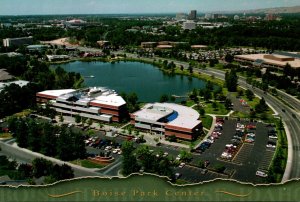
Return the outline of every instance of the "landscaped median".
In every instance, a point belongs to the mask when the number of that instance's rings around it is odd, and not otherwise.
[[[268,177],[267,181],[268,180],[270,182],[277,182],[277,183],[281,182],[283,176],[285,171],[286,163],[287,165],[288,149],[288,144],[286,134],[281,120],[277,120],[276,122],[277,134],[278,137],[276,151],[269,168]]]

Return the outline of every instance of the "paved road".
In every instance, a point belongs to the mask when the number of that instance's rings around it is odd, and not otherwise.
[[[78,166],[67,162],[61,161],[57,159],[49,157],[33,152],[29,151],[30,150],[20,148],[12,145],[11,144],[7,144],[1,141],[0,142],[1,152],[7,156],[11,158],[15,159],[20,162],[26,163],[30,163],[36,158],[41,158],[41,157],[51,161],[54,163],[61,165],[64,164],[71,166],[74,171],[74,173],[75,177],[94,176],[104,176],[106,175],[97,172],[92,169],[89,169]]]

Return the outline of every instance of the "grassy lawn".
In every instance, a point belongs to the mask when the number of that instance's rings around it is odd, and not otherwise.
[[[12,134],[10,133],[0,133],[0,138],[6,138],[4,139],[12,138]]]
[[[107,165],[97,164],[86,159],[82,160],[75,160],[70,162],[70,163],[81,166],[87,168],[102,168],[106,166]]]
[[[217,107],[215,110],[212,106],[212,103],[206,103],[208,104],[204,104],[207,106],[203,109],[205,109],[206,114],[212,114],[221,115],[225,115],[229,113],[229,110],[226,109],[224,105],[225,104],[217,103]]]
[[[21,112],[14,114],[15,116],[20,117],[27,116],[32,113],[32,110],[28,109],[26,109]]]
[[[206,115],[204,116],[203,116],[200,118],[202,122],[203,127],[209,129],[210,129],[212,124],[213,118],[211,116],[207,115]]]
[[[190,100],[189,99],[186,103],[186,106],[190,107],[194,105],[196,103],[194,101]]]

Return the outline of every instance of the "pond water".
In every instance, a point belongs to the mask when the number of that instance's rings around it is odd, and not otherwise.
[[[77,61],[71,63],[56,65],[52,65],[52,67],[60,66],[68,72],[72,71],[80,73],[84,77],[86,86],[101,86],[110,88],[115,90],[119,93],[124,92],[129,93],[134,92],[139,96],[139,101],[146,102],[154,102],[159,101],[161,95],[164,94],[181,96],[185,96],[189,92],[195,88],[203,88],[207,82],[195,78],[179,75],[172,75],[166,74],[153,65],[136,62],[118,62],[113,64],[101,62],[85,62]],[[93,78],[89,77],[93,75]]]

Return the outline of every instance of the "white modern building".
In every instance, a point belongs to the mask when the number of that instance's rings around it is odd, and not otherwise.
[[[202,124],[199,118],[199,113],[195,110],[189,107],[184,106],[172,103],[151,103],[145,105],[142,109],[132,114],[131,115],[131,122],[135,127],[157,133],[167,136],[176,136],[177,138],[191,140],[196,139],[199,134],[202,128]]]
[[[78,90],[73,89],[55,90],[49,90],[37,93],[36,98],[37,102],[42,103],[47,103],[58,112],[64,114],[74,116],[72,115],[77,115],[95,120],[109,122],[119,122],[127,115],[126,104],[125,100],[114,91],[106,88],[100,87],[94,87]]]

